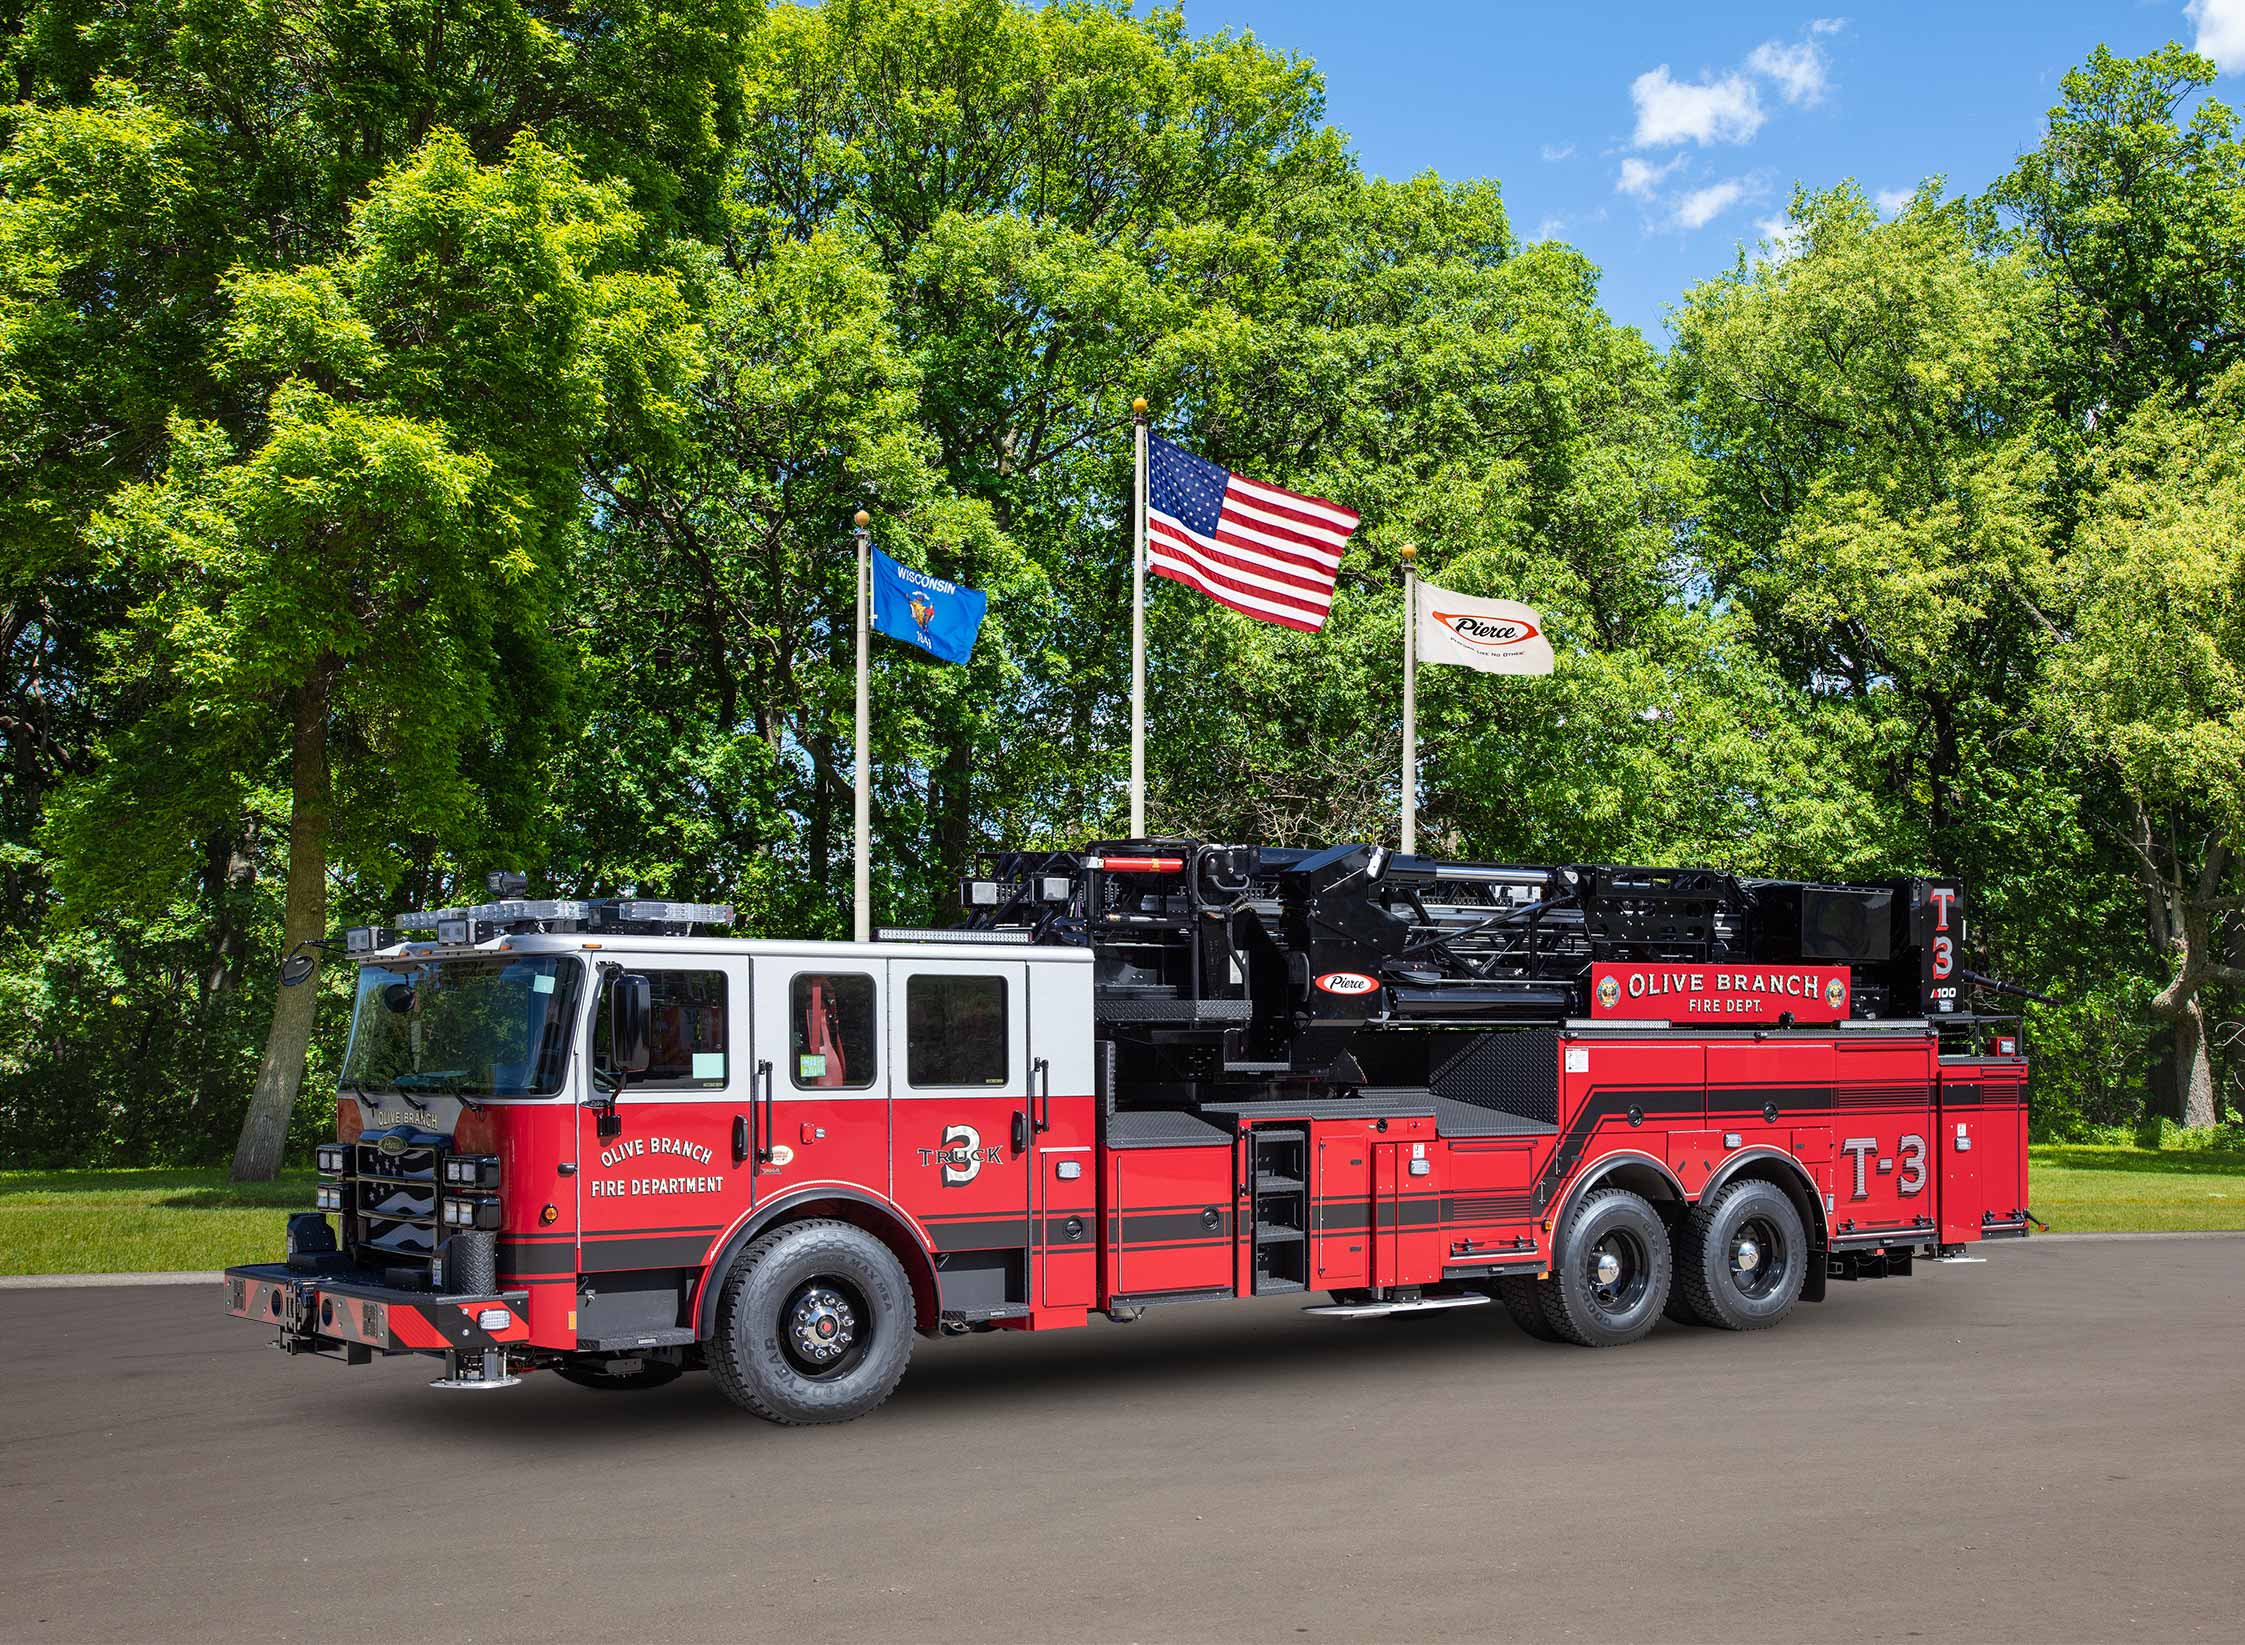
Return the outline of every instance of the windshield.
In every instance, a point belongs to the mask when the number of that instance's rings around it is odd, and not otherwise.
[[[367,963],[359,971],[354,1019],[340,1082],[345,1089],[487,1096],[548,1095],[561,1089],[582,966],[574,957],[497,955],[418,962]]]

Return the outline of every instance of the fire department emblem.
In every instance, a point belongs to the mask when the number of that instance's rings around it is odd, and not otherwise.
[[[1844,981],[1836,976],[1827,980],[1825,987],[1825,999],[1828,1006],[1836,1011],[1844,1004],[1846,989]]]
[[[1597,998],[1601,1007],[1610,1010],[1618,1006],[1621,996],[1621,987],[1618,979],[1610,975],[1599,979],[1597,986]]]

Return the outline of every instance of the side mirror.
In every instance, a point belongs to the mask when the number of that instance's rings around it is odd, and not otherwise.
[[[619,973],[611,978],[608,992],[610,1067],[619,1074],[644,1074],[651,1062],[651,982],[645,974]]]

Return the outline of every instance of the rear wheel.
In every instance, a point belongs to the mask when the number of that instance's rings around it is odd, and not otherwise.
[[[707,1348],[708,1369],[731,1400],[767,1420],[794,1425],[847,1422],[876,1408],[892,1393],[909,1360],[914,1313],[909,1281],[893,1253],[878,1238],[850,1224],[820,1220],[792,1224],[757,1239],[736,1260],[720,1292],[715,1334]]]
[[[1567,1220],[1550,1278],[1537,1283],[1545,1319],[1558,1337],[1588,1347],[1620,1346],[1642,1339],[1659,1319],[1668,1297],[1673,1271],[1668,1230],[1650,1204],[1636,1193],[1621,1189],[1597,1189],[1583,1196]]]
[[[1555,1342],[1561,1340],[1544,1314],[1539,1281],[1525,1278],[1502,1278],[1497,1281],[1498,1297],[1507,1314],[1520,1330],[1538,1341]]]
[[[1800,1298],[1810,1254],[1801,1218],[1787,1193],[1771,1182],[1753,1179],[1733,1182],[1693,1209],[1679,1227],[1676,1244],[1677,1290],[1691,1316],[1702,1324],[1730,1330],[1762,1329],[1778,1323]]]
[[[577,1364],[557,1366],[554,1373],[563,1380],[584,1388],[602,1391],[639,1391],[662,1387],[678,1379],[683,1373],[683,1367],[676,1363],[643,1359],[635,1371],[615,1371],[602,1364]]]

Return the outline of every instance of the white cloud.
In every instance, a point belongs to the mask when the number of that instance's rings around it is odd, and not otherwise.
[[[1812,20],[1806,27],[1806,33],[1821,36],[1835,34],[1845,29],[1848,19],[1832,17],[1821,17]]]
[[[1544,217],[1538,224],[1533,239],[1538,242],[1562,239],[1568,226],[1567,221],[1564,217],[1554,215]]]
[[[1659,165],[1634,156],[1623,157],[1616,183],[1616,191],[1643,199],[1651,197],[1658,185],[1684,165],[1685,156],[1678,155]]]
[[[2195,50],[2213,61],[2223,74],[2245,73],[2245,0],[2190,0],[2185,13],[2197,27]]]
[[[1907,188],[1885,188],[1875,191],[1874,200],[1881,215],[1891,218],[1898,216],[1914,197],[1915,191]]]
[[[1746,178],[1731,178],[1685,192],[1674,200],[1670,220],[1671,227],[1688,231],[1703,228],[1717,217],[1748,198],[1755,192],[1753,184]]]
[[[1572,143],[1557,145],[1548,143],[1541,146],[1541,158],[1547,162],[1557,162],[1566,160],[1572,157],[1576,151],[1576,146]]]
[[[1704,146],[1714,142],[1743,143],[1751,140],[1766,121],[1754,83],[1736,70],[1718,79],[1679,83],[1664,63],[1632,80],[1631,95],[1636,111],[1634,146],[1641,148],[1668,146],[1689,141]]]
[[[1762,239],[1767,244],[1769,260],[1783,263],[1798,254],[1806,243],[1805,230],[1785,215],[1757,220],[1755,227]]]
[[[1788,45],[1771,39],[1755,47],[1746,60],[1747,70],[1775,82],[1786,104],[1797,106],[1812,106],[1820,101],[1827,84],[1826,60],[1822,48],[1810,40]]]

